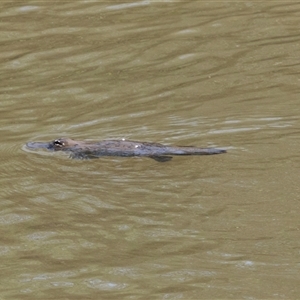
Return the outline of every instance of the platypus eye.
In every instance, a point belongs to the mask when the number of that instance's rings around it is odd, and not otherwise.
[[[54,145],[58,147],[60,147],[64,146],[64,143],[62,141],[58,140],[54,140]]]

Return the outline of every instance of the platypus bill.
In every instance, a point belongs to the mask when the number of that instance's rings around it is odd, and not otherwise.
[[[68,138],[59,138],[49,142],[29,142],[25,145],[30,149],[46,149],[52,151],[64,151],[69,152],[71,158],[87,159],[94,158],[98,158],[104,156],[111,156],[134,157],[132,156],[149,157],[160,162],[165,162],[171,160],[173,155],[209,155],[226,153],[226,150],[214,148],[202,148],[187,146],[169,146],[157,143],[133,141],[129,140],[115,140],[91,141],[79,141]]]

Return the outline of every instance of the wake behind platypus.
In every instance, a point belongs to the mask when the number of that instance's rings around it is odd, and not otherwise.
[[[187,146],[169,146],[157,143],[133,141],[129,140],[114,140],[92,141],[78,141],[68,138],[60,138],[49,142],[29,142],[25,145],[30,149],[46,149],[52,151],[64,151],[69,152],[72,158],[86,159],[103,157],[104,156],[114,156],[131,157],[135,156],[144,157],[148,157],[160,162],[165,162],[171,160],[173,155],[209,155],[226,153],[226,150],[214,148],[202,148]]]

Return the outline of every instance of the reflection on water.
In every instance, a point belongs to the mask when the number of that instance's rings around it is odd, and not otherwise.
[[[57,299],[108,298],[137,299],[151,296],[158,299],[267,298],[277,299],[298,297],[298,230],[298,118],[299,114],[298,95],[299,85],[297,60],[299,11],[299,3],[249,3],[182,1],[171,2],[139,1],[118,4],[78,1],[57,3],[39,2],[2,2],[0,12],[2,21],[5,25],[1,36],[1,125],[3,141],[0,145],[1,157],[0,261],[2,266],[0,295],[8,299]],[[172,161],[162,164],[146,158],[104,158],[93,160],[73,160],[63,153],[29,152],[22,147],[30,140],[52,140],[59,137],[97,140],[119,138],[183,145],[227,147],[227,155],[203,157],[175,157]]]

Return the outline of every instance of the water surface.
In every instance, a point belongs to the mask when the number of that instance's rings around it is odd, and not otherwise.
[[[122,4],[79,1],[56,3],[23,1],[1,3],[0,15],[2,20],[0,101],[2,138],[1,144],[0,261],[2,267],[0,297],[10,299],[286,299],[299,296],[299,137],[299,65],[298,61],[300,4],[292,2],[218,2],[180,1],[172,2],[140,1]],[[225,147],[229,152],[225,155],[198,157],[175,157],[171,162],[161,163],[145,158],[105,158],[90,161],[72,160],[62,153],[35,152],[23,151],[27,141],[48,141],[62,136],[95,140],[121,138],[181,145]]]

